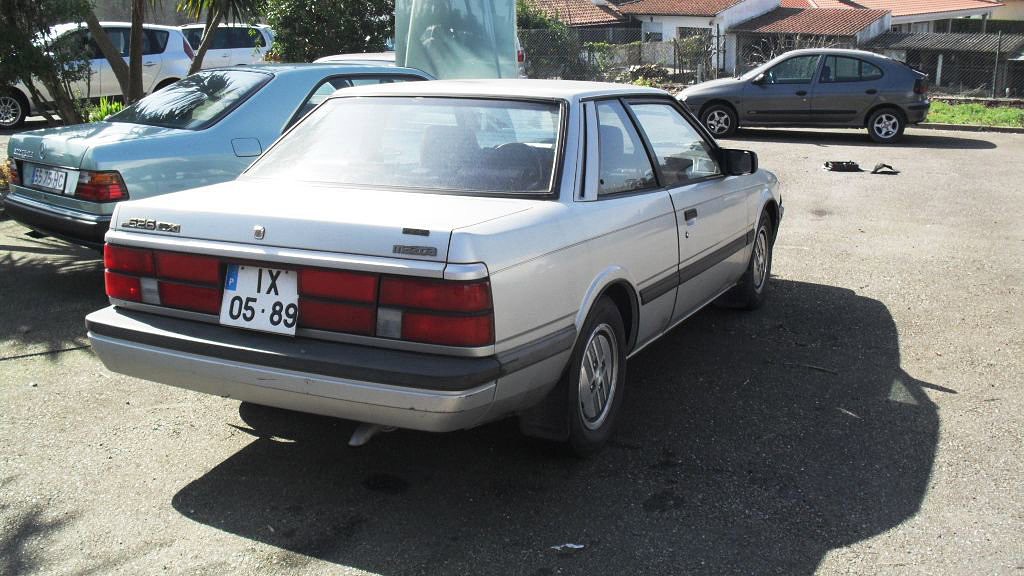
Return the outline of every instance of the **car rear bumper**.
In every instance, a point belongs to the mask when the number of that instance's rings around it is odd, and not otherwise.
[[[930,102],[925,102],[923,103],[911,104],[906,107],[907,111],[907,120],[909,124],[915,124],[924,122],[930,109]]]
[[[14,220],[36,231],[74,243],[97,249],[102,248],[105,234],[109,227],[111,219],[110,215],[96,215],[47,205],[17,194],[12,191],[4,200],[5,213]]]
[[[88,315],[85,321],[93,349],[105,365],[113,371],[174,386],[253,403],[383,425],[438,432],[470,428],[493,418],[496,403],[500,415],[520,407],[527,400],[539,399],[534,391],[548,382],[529,371],[536,365],[548,364],[562,349],[551,348],[524,363],[522,356],[508,357],[504,363],[495,356],[481,358],[453,357],[385,349],[300,338],[293,339],[150,314],[111,306]],[[499,381],[506,381],[506,387],[498,393]]]

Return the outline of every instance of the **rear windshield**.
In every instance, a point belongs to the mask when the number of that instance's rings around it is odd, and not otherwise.
[[[560,127],[561,107],[557,103],[457,98],[355,97],[330,99],[313,112],[246,172],[254,177],[378,188],[424,189],[441,192],[499,194],[546,194],[551,191]]]
[[[148,96],[110,117],[107,121],[130,123],[190,130],[199,130],[210,126],[264,85],[272,77],[268,74],[239,70],[213,70],[195,74]]]

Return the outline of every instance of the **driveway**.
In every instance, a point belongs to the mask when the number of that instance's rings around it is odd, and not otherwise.
[[[756,313],[709,308],[631,360],[628,396],[617,435],[605,453],[579,461],[544,443],[524,440],[510,421],[445,436],[396,430],[359,449],[346,447],[353,423],[245,405],[108,373],[88,348],[81,318],[104,304],[101,262],[95,253],[28,236],[13,222],[0,222],[0,568],[0,574],[54,573],[323,574],[901,574],[1016,573],[1024,567],[1020,536],[1024,531],[1024,401],[1024,298],[1023,136],[910,130],[901,146],[872,145],[863,132],[745,131],[725,145],[753,149],[784,182],[785,219],[777,242],[771,300]],[[826,160],[885,162],[902,171],[898,176],[823,172]]]

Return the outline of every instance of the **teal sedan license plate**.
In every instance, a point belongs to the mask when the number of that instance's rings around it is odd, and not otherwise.
[[[44,188],[49,190],[62,192],[64,191],[67,177],[67,172],[61,170],[57,170],[39,167],[35,167],[33,171],[31,183],[32,186]]]
[[[275,269],[233,264],[228,266],[225,282],[220,314],[220,324],[261,331],[290,335],[294,335],[298,316],[297,272],[291,270]]]

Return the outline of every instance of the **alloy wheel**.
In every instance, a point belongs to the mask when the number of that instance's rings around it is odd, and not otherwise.
[[[887,140],[897,135],[899,130],[899,120],[894,114],[888,113],[881,113],[875,119],[872,128],[877,136]]]
[[[768,256],[766,231],[763,227],[758,230],[753,249],[752,268],[753,281],[754,289],[758,292],[762,291],[767,275]]]
[[[578,385],[579,411],[583,425],[590,430],[595,430],[601,427],[608,416],[616,391],[619,367],[618,362],[618,346],[613,329],[607,324],[601,324],[592,332],[585,348],[581,363]]]
[[[705,121],[707,127],[709,131],[716,135],[727,133],[731,126],[731,119],[729,114],[722,110],[714,110],[707,115]]]
[[[22,107],[20,102],[12,96],[8,95],[0,95],[0,126],[12,126],[18,121],[22,113]]]

